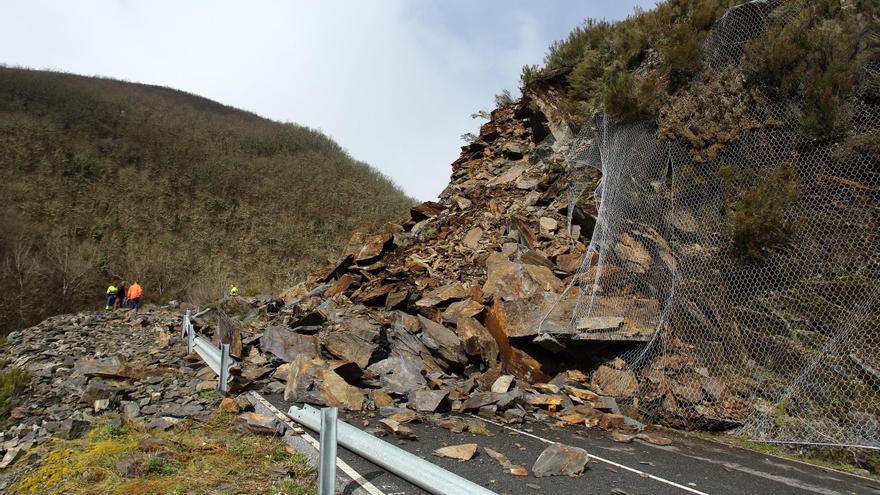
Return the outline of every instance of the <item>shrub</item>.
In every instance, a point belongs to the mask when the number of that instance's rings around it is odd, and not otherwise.
[[[28,385],[30,379],[30,375],[27,371],[15,366],[8,366],[5,360],[0,360],[0,418],[7,418],[10,411],[16,405],[18,400],[22,393]]]
[[[760,176],[750,170],[738,170],[728,165],[721,168],[720,174],[727,183],[724,188],[729,191],[741,191],[729,205],[729,214],[732,243],[732,255],[745,262],[753,262],[761,260],[774,251],[786,246],[793,233],[794,223],[787,215],[787,209],[797,200],[799,193],[799,183],[796,173],[790,164],[786,163],[778,166]],[[753,183],[748,189],[736,184],[729,183],[737,180],[736,174],[742,174],[748,176],[745,180]]]
[[[877,42],[871,35],[877,24],[867,12],[872,7],[875,11],[879,8],[859,1],[851,10],[842,8],[839,2],[827,0],[811,1],[800,0],[787,3],[770,17],[770,25],[766,33],[747,44],[743,64],[751,82],[762,85],[769,93],[798,100],[802,114],[802,124],[805,134],[812,137],[833,138],[845,133],[852,113],[847,100],[853,95],[864,75],[864,66],[870,58],[877,55]]]

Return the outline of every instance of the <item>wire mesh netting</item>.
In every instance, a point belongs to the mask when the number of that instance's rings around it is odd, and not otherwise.
[[[843,138],[828,142],[804,136],[800,101],[765,96],[745,89],[739,67],[746,43],[763,33],[769,24],[789,21],[774,9],[780,3],[755,1],[732,9],[714,27],[705,43],[706,69],[701,76],[719,99],[703,98],[703,118],[716,123],[735,115],[736,136],[711,149],[695,152],[693,144],[665,136],[649,123],[622,125],[598,114],[581,132],[567,153],[572,173],[568,218],[586,194],[596,206],[595,224],[583,265],[570,284],[578,299],[568,331],[586,340],[623,341],[631,345],[621,359],[602,367],[604,388],[654,421],[686,428],[741,427],[741,432],[757,440],[880,448],[880,227],[880,169],[874,155],[857,151]],[[850,103],[847,137],[877,133],[878,105],[856,95]],[[590,168],[601,171],[601,181],[595,189],[585,177]],[[877,67],[865,67],[869,88],[876,87]],[[677,98],[699,100],[701,95],[685,94]]]

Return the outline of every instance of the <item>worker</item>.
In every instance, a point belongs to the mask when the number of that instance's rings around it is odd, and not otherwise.
[[[234,285],[236,284],[231,284],[230,287],[229,292],[229,296],[233,297],[238,296],[239,292],[238,288]]]
[[[140,300],[142,296],[143,292],[141,285],[136,281],[128,288],[127,296],[130,308],[136,311],[139,309],[140,304]]]
[[[106,311],[112,311],[117,298],[119,292],[119,288],[115,284],[111,282],[107,289],[106,294],[107,298],[105,308]]]
[[[127,296],[128,282],[124,281],[118,284],[118,292],[113,309],[115,310],[128,305]]]

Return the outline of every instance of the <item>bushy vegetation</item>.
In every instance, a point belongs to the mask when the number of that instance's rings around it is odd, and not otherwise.
[[[637,11],[625,20],[614,23],[591,19],[551,46],[541,68],[527,66],[523,68],[522,83],[527,84],[544,74],[559,70],[568,70],[572,111],[585,119],[602,106],[622,123],[655,117],[664,99],[690,84],[703,68],[705,41],[712,26],[729,9],[744,0],[667,0],[650,11]],[[879,41],[877,36],[879,3],[869,0],[843,2],[836,0],[789,0],[772,13],[768,29],[745,46],[743,62],[750,84],[766,89],[770,96],[797,97],[801,104],[803,126],[806,132],[815,137],[834,137],[846,126],[850,110],[846,100],[859,90],[863,68],[869,63],[880,63]]]
[[[16,404],[19,397],[27,386],[30,379],[28,372],[18,367],[10,365],[5,359],[0,359],[0,424],[4,423],[3,419],[9,418],[9,413]]]
[[[844,3],[837,0],[794,0],[784,4],[772,13],[767,33],[747,44],[742,62],[751,80],[773,95],[795,98],[801,102],[803,127],[809,136],[820,138],[837,138],[847,129],[852,111],[848,100],[858,89],[863,80],[864,68],[869,62],[880,60],[880,39],[876,36],[880,4],[871,0],[859,0]]]
[[[297,125],[278,123],[196,96],[166,88],[65,74],[0,67],[0,219],[0,333],[34,322],[52,313],[102,307],[102,294],[110,277],[141,280],[147,300],[215,296],[234,280],[241,290],[269,291],[290,285],[341,247],[353,231],[401,216],[412,203],[389,179],[367,165],[351,158],[340,146],[318,131]]]
[[[732,6],[740,2],[733,0],[707,0],[698,2],[687,0],[670,0],[659,5],[652,11],[638,11],[628,19],[615,23],[590,19],[570,33],[567,39],[554,43],[550,48],[542,69],[527,67],[523,69],[523,82],[527,83],[545,72],[563,69],[571,70],[568,78],[574,110],[583,117],[587,117],[601,105],[621,121],[629,122],[655,114],[663,95],[674,93],[700,71],[702,64],[702,46],[712,24]]]
[[[726,192],[726,199],[731,229],[732,247],[732,254],[735,258],[748,262],[755,262],[767,257],[771,253],[786,246],[791,238],[795,225],[788,215],[789,209],[798,198],[800,190],[797,174],[790,164],[784,163],[768,171],[760,173],[748,169],[744,170],[728,165],[722,165],[719,170]]]

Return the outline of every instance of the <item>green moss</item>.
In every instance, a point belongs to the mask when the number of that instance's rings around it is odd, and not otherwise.
[[[315,493],[315,476],[301,455],[288,453],[273,438],[253,436],[235,431],[230,415],[218,415],[188,428],[165,432],[158,432],[133,426],[121,429],[105,425],[97,428],[84,439],[68,440],[53,439],[45,445],[38,463],[26,471],[9,486],[8,493],[16,495],[27,494],[60,493],[79,495],[98,493],[133,495],[176,493],[287,493],[294,494]],[[144,460],[135,473],[124,477],[117,467],[118,461],[132,457]],[[144,440],[161,441],[163,453],[161,457],[141,450],[139,446]],[[276,483],[278,472],[289,473],[290,477],[281,484]],[[247,444],[247,449],[236,448]]]

